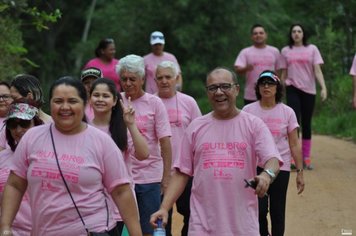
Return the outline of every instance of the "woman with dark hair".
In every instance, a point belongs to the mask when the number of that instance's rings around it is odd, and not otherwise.
[[[114,39],[107,38],[106,39],[102,39],[97,46],[95,50],[95,55],[96,57],[92,59],[85,65],[84,69],[91,67],[93,67],[97,68],[101,70],[103,74],[103,77],[111,79],[115,83],[117,91],[121,92],[121,89],[119,77],[117,73],[116,72],[116,66],[119,62],[118,59],[115,59],[115,54],[116,52]]]
[[[4,150],[0,152],[0,201],[2,198],[3,190],[10,172],[11,161],[13,158],[17,145],[22,137],[31,127],[36,126],[43,124],[43,122],[38,116],[38,109],[35,102],[31,100],[23,99],[14,101],[11,105],[5,122],[6,124],[6,137],[10,148]],[[26,192],[24,197],[21,202],[20,207],[13,223],[13,235],[17,236],[21,236],[30,235],[32,226],[31,219],[31,211],[28,196]]]
[[[280,172],[274,181],[270,186],[268,192],[268,196],[259,199],[259,214],[260,236],[269,236],[268,227],[267,214],[269,209],[271,219],[272,231],[272,235],[283,235],[285,227],[285,215],[286,197],[290,174],[290,165],[292,157],[296,163],[297,171],[297,175],[296,179],[298,194],[304,191],[303,166],[297,130],[299,126],[294,112],[292,109],[281,102],[283,94],[283,87],[279,79],[275,73],[267,70],[261,73],[255,87],[255,91],[258,101],[245,106],[243,110],[259,117],[265,122],[271,132],[284,163],[280,168]],[[258,174],[262,172],[264,163],[259,163],[257,170]]]
[[[121,213],[130,235],[141,235],[137,206],[130,185],[131,181],[120,150],[109,136],[83,121],[86,98],[86,90],[79,80],[67,76],[59,79],[52,84],[49,94],[51,114],[54,122],[29,129],[22,138],[16,149],[11,167],[11,172],[4,190],[0,226],[2,235],[11,234],[11,227],[19,205],[27,187],[32,211],[32,235],[43,235],[50,236],[65,235],[86,236],[93,232],[98,232],[116,236],[116,222],[113,216],[113,210],[106,193],[110,194]]]
[[[281,79],[286,86],[286,93],[287,105],[291,107],[296,114],[298,121],[301,125],[302,131],[302,154],[305,168],[309,169],[313,169],[311,162],[311,128],[312,116],[315,104],[316,90],[316,84],[315,80],[317,80],[321,87],[320,95],[323,102],[327,97],[327,91],[322,71],[320,65],[323,64],[323,60],[318,49],[315,45],[307,43],[307,35],[302,25],[300,24],[294,24],[290,27],[289,36],[289,41],[288,46],[284,47],[281,52],[281,66],[282,70]]]
[[[135,112],[131,105],[127,107],[124,106],[121,100],[121,95],[116,90],[114,82],[105,78],[99,78],[93,82],[90,92],[90,98],[89,100],[94,111],[94,119],[89,123],[92,125],[110,135],[123,154],[125,163],[131,176],[131,160],[129,156],[127,130],[128,130],[131,135],[137,159],[142,160],[146,159],[149,155],[149,151],[148,146],[144,138],[139,131],[135,122]],[[120,236],[123,228],[122,218],[117,210],[115,217],[118,222],[117,226]]]
[[[41,88],[40,81],[34,76],[26,74],[20,74],[16,76],[15,76],[10,85],[10,92],[13,99],[16,99],[25,98],[34,100],[39,106],[39,114],[38,114],[41,120],[45,123],[51,122],[52,118],[47,114],[40,109],[43,104],[44,104],[44,100],[43,93]]]

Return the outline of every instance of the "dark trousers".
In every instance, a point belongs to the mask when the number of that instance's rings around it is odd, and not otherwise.
[[[272,229],[271,231],[273,236],[283,236],[285,229],[285,217],[286,199],[290,173],[289,171],[280,171],[277,177],[274,181],[270,186],[268,192],[268,197],[259,198],[259,214],[260,236],[269,236],[268,227],[268,222],[267,218],[268,210],[270,211],[271,223]],[[257,170],[258,174],[264,170],[258,166]]]
[[[188,234],[188,230],[190,214],[190,199],[192,183],[193,178],[191,176],[188,181],[186,186],[183,192],[177,200],[176,203],[177,210],[183,217],[183,226],[181,232],[181,236],[187,236]],[[172,212],[172,208],[168,213],[168,219],[166,227],[166,236],[171,236]]]
[[[286,93],[287,105],[291,107],[294,111],[298,120],[298,122],[301,126],[302,130],[302,138],[305,139],[311,139],[311,124],[315,103],[315,95],[306,93],[292,86],[287,86],[286,89]]]

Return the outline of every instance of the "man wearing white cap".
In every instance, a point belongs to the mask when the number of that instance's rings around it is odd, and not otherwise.
[[[180,91],[182,87],[182,80],[181,71],[176,57],[172,54],[164,51],[165,39],[163,33],[158,31],[151,32],[150,41],[152,52],[144,56],[145,70],[146,78],[145,91],[152,94],[156,93],[158,90],[156,83],[154,79],[155,78],[156,68],[159,63],[163,61],[172,61],[178,65],[179,73],[179,77],[176,88]]]

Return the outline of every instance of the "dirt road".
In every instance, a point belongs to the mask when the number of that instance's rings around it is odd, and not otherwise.
[[[295,173],[291,174],[287,200],[286,229],[285,236],[328,236],[351,235],[356,235],[356,145],[352,143],[330,137],[313,135],[313,144],[312,155],[315,168],[313,171],[304,171],[304,176],[306,184],[306,190],[300,195],[296,195]],[[174,214],[173,236],[179,236],[182,222],[180,215]]]

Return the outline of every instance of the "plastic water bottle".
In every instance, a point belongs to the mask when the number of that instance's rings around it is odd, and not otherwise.
[[[157,228],[154,229],[153,236],[166,236],[166,233],[164,227],[163,229],[163,224],[162,219],[157,219]]]

